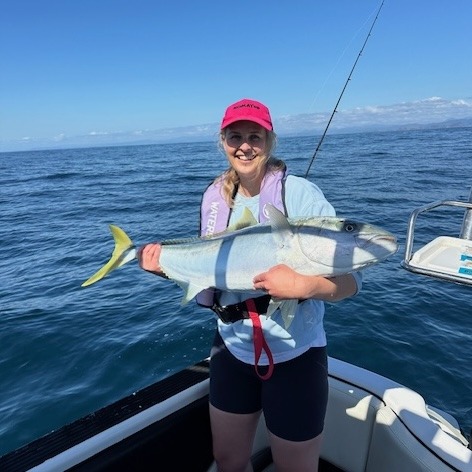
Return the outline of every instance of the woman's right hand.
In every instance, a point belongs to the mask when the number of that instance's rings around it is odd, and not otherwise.
[[[137,257],[139,262],[140,267],[146,271],[154,273],[158,275],[163,275],[162,269],[159,264],[159,260],[161,251],[161,245],[157,243],[151,243],[146,245],[139,248],[137,253]]]

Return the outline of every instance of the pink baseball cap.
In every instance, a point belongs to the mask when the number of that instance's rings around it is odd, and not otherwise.
[[[273,126],[269,110],[266,106],[259,102],[251,99],[243,99],[231,105],[227,108],[221,124],[221,129],[223,129],[235,122],[245,120],[254,122],[272,132]]]

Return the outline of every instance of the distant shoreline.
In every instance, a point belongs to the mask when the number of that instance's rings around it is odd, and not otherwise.
[[[138,139],[130,133],[91,134],[83,136],[65,137],[58,141],[50,140],[30,140],[22,142],[0,142],[0,153],[74,149],[129,146],[158,145],[201,142],[217,142],[217,133],[207,131],[211,129],[218,129],[218,124],[210,125],[179,128],[164,130],[149,131],[146,138]],[[449,119],[440,122],[422,123],[388,124],[369,124],[357,126],[342,126],[333,124],[328,133],[330,135],[391,132],[422,130],[468,128],[472,127],[472,117]],[[280,130],[277,134],[279,138],[290,137],[305,137],[321,135],[324,129],[318,127],[314,129],[299,128],[290,130],[282,125],[278,127],[275,119],[276,129]]]

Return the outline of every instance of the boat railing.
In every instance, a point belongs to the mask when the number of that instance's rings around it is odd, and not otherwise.
[[[472,192],[469,202],[450,200],[437,201],[418,208],[411,213],[408,225],[405,248],[405,254],[401,266],[412,272],[466,285],[472,285]],[[459,237],[441,236],[436,238],[417,251],[413,252],[416,222],[419,215],[435,209],[441,206],[460,207],[466,209]]]

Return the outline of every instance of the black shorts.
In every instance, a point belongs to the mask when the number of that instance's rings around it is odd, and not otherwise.
[[[240,414],[254,413],[262,409],[268,430],[277,436],[290,441],[302,441],[311,439],[319,435],[323,430],[328,397],[327,347],[312,348],[293,360],[275,364],[272,376],[267,380],[261,380],[255,371],[254,365],[239,361],[226,348],[218,332],[215,337],[210,364],[210,404],[223,411]],[[258,370],[263,374],[266,368],[262,366]]]

